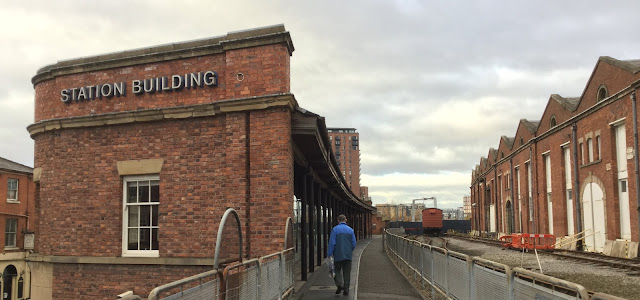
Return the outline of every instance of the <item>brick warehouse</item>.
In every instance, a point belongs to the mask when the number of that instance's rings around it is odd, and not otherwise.
[[[639,238],[638,213],[640,202],[638,191],[638,154],[636,134],[638,126],[636,115],[635,92],[640,84],[640,60],[623,61],[608,57],[600,57],[581,96],[570,99],[556,94],[551,95],[539,121],[520,120],[514,137],[501,136],[498,148],[489,150],[487,157],[482,157],[471,174],[472,227],[483,234],[498,235],[513,233],[548,233],[566,239],[584,231],[583,249],[618,256],[636,256]],[[573,243],[572,247],[581,247],[580,243]]]
[[[371,208],[350,191],[333,155],[323,118],[300,108],[290,89],[290,56],[294,50],[290,35],[282,25],[229,33],[224,36],[64,61],[39,69],[33,80],[35,95],[35,123],[27,128],[35,142],[35,156],[38,222],[40,230],[36,234],[35,253],[27,259],[44,271],[33,280],[33,295],[39,299],[110,299],[129,289],[142,296],[156,286],[212,269],[218,225],[225,209],[234,208],[241,218],[244,257],[251,258],[283,250],[286,218],[291,217],[300,223],[296,232],[299,278],[303,279],[319,265],[327,242],[328,229],[338,213],[346,213],[361,238],[371,234]]]

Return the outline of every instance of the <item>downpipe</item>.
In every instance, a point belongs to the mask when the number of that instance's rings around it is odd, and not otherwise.
[[[636,95],[634,90],[631,95],[632,106],[633,116],[633,125],[634,147],[634,162],[635,166],[634,170],[635,178],[636,195],[638,218],[638,230],[639,242],[640,240],[640,182],[639,171],[640,165],[638,155],[638,129],[637,110]]]
[[[576,214],[576,218],[577,232],[582,233],[582,221],[580,195],[579,174],[577,150],[577,124],[574,123],[572,127],[572,148],[573,156],[572,154],[574,177],[573,188],[575,207]],[[583,251],[583,239],[578,239],[576,247],[578,251]],[[582,235],[581,233],[579,237]]]

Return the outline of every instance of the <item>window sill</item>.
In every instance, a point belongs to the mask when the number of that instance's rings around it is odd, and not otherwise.
[[[582,168],[597,164],[601,162],[603,160],[599,159],[597,160],[595,160],[586,164],[581,165],[580,168]]]
[[[146,257],[155,258],[159,257],[159,251],[157,250],[152,250],[148,251],[130,251],[124,252],[122,253],[122,257]]]
[[[21,202],[18,200],[13,200],[7,199],[7,203],[18,204]]]
[[[20,248],[16,247],[6,247],[5,246],[4,251],[13,251],[20,250]]]

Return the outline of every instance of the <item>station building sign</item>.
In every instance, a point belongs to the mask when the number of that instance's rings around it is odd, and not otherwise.
[[[185,89],[191,89],[209,87],[216,87],[218,84],[218,74],[214,71],[206,71],[202,72],[196,72],[183,75],[175,75],[130,81],[131,93],[136,95],[177,91]],[[88,100],[93,100],[116,97],[122,97],[126,96],[127,90],[127,82],[120,82],[110,83],[63,89],[60,93],[62,102],[67,103],[78,102]]]

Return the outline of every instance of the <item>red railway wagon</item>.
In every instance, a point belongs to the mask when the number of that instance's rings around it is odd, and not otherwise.
[[[425,234],[430,234],[439,235],[442,229],[443,225],[443,212],[441,209],[433,208],[427,208],[422,211],[422,223],[423,229]]]

